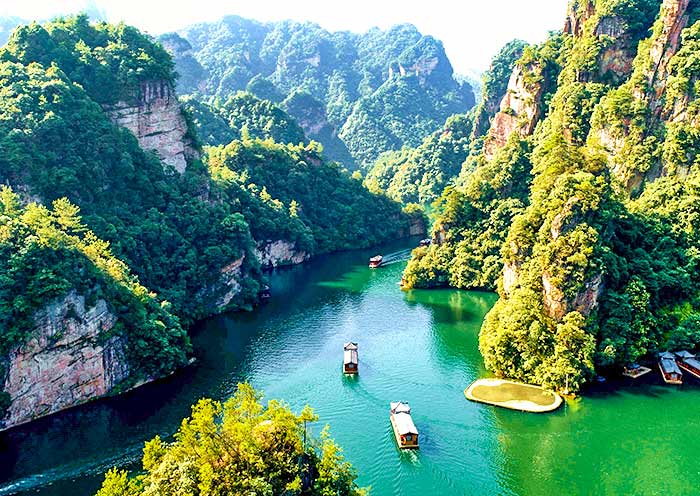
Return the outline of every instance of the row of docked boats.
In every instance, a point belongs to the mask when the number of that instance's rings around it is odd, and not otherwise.
[[[404,449],[415,449],[419,448],[419,434],[411,416],[411,408],[407,402],[400,401],[390,403],[390,422],[399,448]],[[345,342],[343,348],[343,373],[347,375],[357,375],[359,372],[359,364],[358,343],[354,342]]]
[[[658,364],[663,379],[666,383],[671,384],[679,385],[683,383],[683,373],[686,372],[700,380],[700,362],[695,355],[685,350],[674,352],[663,352],[658,354]]]

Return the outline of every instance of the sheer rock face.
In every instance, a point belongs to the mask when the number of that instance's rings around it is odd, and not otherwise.
[[[197,153],[187,136],[187,125],[175,92],[172,86],[166,81],[148,81],[141,84],[139,98],[137,104],[122,101],[104,109],[114,123],[131,131],[136,137],[141,147],[147,151],[154,151],[165,164],[173,168],[181,174],[186,170],[188,160],[196,157]]]
[[[302,263],[310,258],[310,254],[304,251],[298,250],[295,243],[284,240],[269,241],[257,243],[256,256],[260,264],[264,268],[275,268],[281,266],[294,265]]]
[[[520,66],[515,67],[509,81],[508,89],[500,104],[500,110],[495,116],[484,145],[484,153],[487,159],[491,159],[497,150],[503,147],[513,133],[517,132],[522,136],[526,136],[532,133],[540,117],[541,110],[540,105],[543,89],[542,84],[528,85],[526,79],[529,74],[538,75],[542,73],[541,65],[535,62],[524,68]]]
[[[679,49],[681,32],[686,26],[688,22],[688,16],[686,12],[690,0],[664,0],[661,10],[662,28],[660,34],[653,40],[650,50],[650,67],[646,75],[650,94],[648,95],[649,105],[655,117],[659,117],[662,110],[662,98],[665,91],[669,73],[669,62]],[[637,96],[643,98],[643,94]]]
[[[551,281],[550,275],[545,271],[542,276],[543,298],[544,308],[549,318],[559,322],[566,314],[573,311],[577,311],[586,318],[598,305],[598,301],[603,289],[603,278],[602,274],[597,274],[588,280],[574,298],[566,298],[565,294],[555,285]]]
[[[6,415],[0,422],[0,429],[9,428],[108,394],[127,379],[130,372],[125,353],[125,339],[117,335],[109,336],[117,321],[116,316],[110,312],[104,300],[98,300],[93,306],[86,308],[85,298],[74,291],[36,313],[34,318],[35,326],[26,342],[12,350],[7,358],[7,371],[2,389],[9,394],[12,402]]]
[[[240,283],[243,277],[243,271],[242,266],[245,259],[245,254],[221,269],[221,276],[218,284],[213,288],[206,288],[204,291],[216,294],[212,306],[209,310],[213,314],[222,312],[241,291],[242,287]]]

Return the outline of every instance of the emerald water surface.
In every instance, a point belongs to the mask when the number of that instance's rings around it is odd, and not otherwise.
[[[642,383],[612,384],[548,415],[525,414],[468,402],[461,392],[472,380],[486,375],[477,347],[480,323],[495,299],[493,294],[447,290],[402,292],[397,284],[404,265],[403,261],[370,272],[365,263],[374,250],[337,254],[271,275],[273,296],[269,304],[253,312],[221,316],[202,323],[195,331],[194,342],[199,363],[191,369],[123,396],[76,408],[0,435],[0,494],[90,495],[99,487],[102,473],[113,465],[137,468],[142,443],[157,434],[166,436],[172,433],[199,397],[227,398],[239,381],[248,380],[270,398],[284,399],[297,411],[308,402],[322,418],[312,429],[318,433],[325,423],[359,472],[361,485],[371,485],[373,495],[554,494],[694,494],[700,486],[700,384],[691,382],[680,388],[662,386],[655,375]],[[388,418],[389,401],[410,401],[421,437],[421,451],[402,453],[396,448]],[[341,374],[342,344],[349,339],[359,342],[360,376],[348,379]],[[382,248],[384,254],[406,247],[399,245]]]

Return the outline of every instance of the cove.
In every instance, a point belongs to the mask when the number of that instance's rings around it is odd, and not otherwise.
[[[82,406],[0,435],[0,494],[91,495],[98,489],[104,472],[114,465],[137,469],[143,442],[157,434],[168,437],[189,412],[190,405],[202,397],[226,398],[240,381],[248,380],[268,397],[287,401],[296,411],[309,403],[322,420],[309,428],[317,434],[327,422],[331,433],[359,472],[361,485],[371,485],[373,495],[554,494],[666,494],[693,493],[700,481],[696,459],[700,453],[700,384],[690,381],[679,389],[662,386],[655,370],[647,382],[614,384],[570,403],[549,415],[525,414],[468,402],[462,392],[471,381],[487,375],[477,348],[480,324],[497,297],[493,294],[452,290],[402,292],[397,285],[405,263],[401,261],[370,272],[366,259],[380,251],[385,254],[407,248],[406,242],[375,249],[330,255],[271,275],[272,301],[253,312],[223,315],[200,323],[192,334],[199,364],[167,380],[144,387],[123,396]],[[408,400],[421,436],[421,451],[404,453],[396,448],[388,418],[389,401]],[[360,375],[356,378],[343,377],[341,370],[343,342],[350,340],[360,343]]]

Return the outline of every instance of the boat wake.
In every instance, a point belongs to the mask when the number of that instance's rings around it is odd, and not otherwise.
[[[381,266],[385,266],[397,263],[409,261],[412,249],[405,249],[385,255],[383,257]]]
[[[44,472],[30,475],[26,477],[10,481],[0,486],[0,496],[7,496],[19,493],[31,492],[61,482],[80,478],[90,475],[102,475],[114,467],[124,467],[138,462],[142,455],[142,443],[117,455],[92,462],[75,462],[71,464],[57,467]]]

